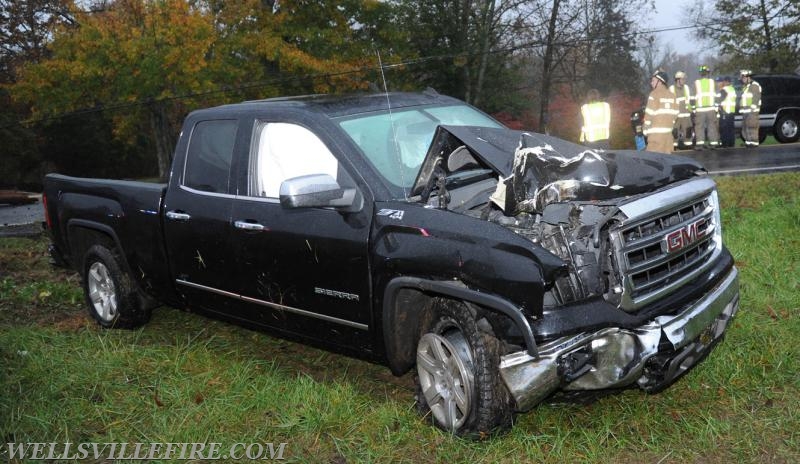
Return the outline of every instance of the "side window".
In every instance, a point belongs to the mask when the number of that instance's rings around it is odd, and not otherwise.
[[[229,176],[237,128],[237,120],[210,120],[198,122],[192,132],[184,168],[183,185],[190,188],[206,192],[219,193],[228,193]]]
[[[340,181],[338,161],[323,142],[312,132],[306,128],[295,124],[283,123],[262,123],[257,124],[251,152],[250,181],[250,191],[253,196],[272,198],[278,198],[280,185],[284,180],[310,174],[328,174]]]

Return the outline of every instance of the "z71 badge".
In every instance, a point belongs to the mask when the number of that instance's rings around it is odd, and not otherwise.
[[[404,211],[402,210],[384,209],[380,209],[377,214],[379,216],[386,216],[391,219],[402,220],[404,215]]]

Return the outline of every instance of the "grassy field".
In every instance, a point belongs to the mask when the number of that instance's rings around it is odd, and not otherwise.
[[[658,396],[631,389],[587,405],[549,403],[518,417],[510,433],[479,442],[458,439],[425,425],[413,409],[412,377],[394,378],[386,368],[316,350],[248,330],[168,308],[155,310],[152,322],[138,331],[101,331],[85,314],[77,276],[48,267],[45,239],[0,239],[0,442],[220,442],[225,448],[235,443],[287,442],[284,457],[294,462],[534,462],[661,463],[800,462],[800,268],[800,174],[777,174],[769,176],[719,178],[725,238],[741,272],[742,292],[741,309],[725,340],[698,369]]]

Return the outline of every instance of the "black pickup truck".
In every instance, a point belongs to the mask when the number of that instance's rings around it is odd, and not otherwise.
[[[510,130],[463,102],[433,93],[392,93],[344,97],[320,96],[255,101],[195,111],[187,117],[176,148],[168,184],[74,178],[51,174],[45,178],[46,223],[51,235],[53,262],[80,272],[90,315],[105,327],[136,328],[147,321],[153,308],[160,304],[189,309],[388,366],[398,376],[416,367],[417,405],[421,413],[439,427],[457,434],[478,435],[508,426],[515,412],[526,411],[558,390],[567,396],[634,386],[653,393],[668,386],[697,363],[717,344],[738,307],[739,287],[736,267],[721,238],[720,207],[715,185],[700,165],[684,157],[632,151],[595,151],[546,135]]]

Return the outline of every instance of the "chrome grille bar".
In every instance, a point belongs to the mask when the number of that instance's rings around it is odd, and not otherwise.
[[[722,248],[718,202],[714,182],[710,179],[701,177],[631,202],[619,208],[628,218],[609,232],[619,279],[622,284],[621,308],[627,311],[633,311],[676,290],[700,274],[711,263]]]

